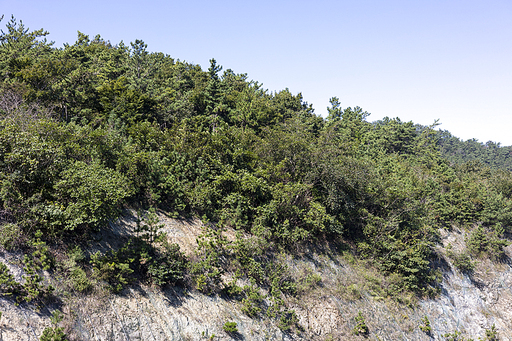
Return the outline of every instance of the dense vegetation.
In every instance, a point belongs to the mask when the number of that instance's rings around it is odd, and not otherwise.
[[[0,36],[0,248],[25,252],[26,284],[16,283],[5,267],[0,268],[0,293],[14,295],[19,302],[48,299],[53,291],[42,283],[39,273],[44,267],[71,279],[73,290],[84,292],[91,290],[90,273],[94,273],[115,293],[134,281],[147,281],[159,286],[181,283],[210,294],[221,292],[241,300],[248,316],[264,313],[278,320],[283,330],[289,328],[297,317],[283,305],[282,294],[298,295],[304,287],[319,280],[309,276],[300,283],[292,280],[285,265],[278,261],[279,250],[298,255],[307,245],[322,249],[328,240],[337,251],[348,250],[360,259],[368,259],[387,279],[387,295],[392,296],[409,291],[421,296],[435,294],[438,275],[433,265],[438,257],[434,251],[439,229],[457,227],[471,231],[466,254],[453,253],[452,257],[489,257],[498,262],[503,256],[504,236],[512,230],[512,181],[508,156],[510,151],[488,143],[485,156],[476,155],[471,162],[459,157],[462,143],[448,133],[391,118],[371,123],[362,108],[342,108],[338,98],[332,97],[327,119],[317,116],[300,94],[294,95],[288,90],[269,92],[243,74],[225,70],[212,58],[208,71],[161,53],[149,53],[144,41],[114,45],[98,36],[93,39],[79,32],[76,42],[57,49],[45,39],[45,30],[31,31],[12,18]],[[207,226],[194,258],[186,259],[176,245],[169,244],[159,234],[153,210],[158,208],[177,216],[199,216]],[[110,225],[126,207],[151,211],[140,218],[138,235],[121,248],[104,254],[86,255],[83,250],[91,234]],[[224,239],[222,228],[233,228],[239,232],[235,242]],[[55,261],[56,249],[76,243],[81,247],[68,247],[63,261]],[[267,288],[272,305],[266,308],[257,287]],[[233,282],[223,283],[220,275],[227,271],[236,274]],[[237,287],[236,278],[247,279],[252,285]],[[496,155],[502,152],[504,160],[495,165]]]
[[[447,131],[439,131],[438,134],[439,137],[438,142],[440,150],[443,156],[451,162],[461,164],[470,161],[479,161],[492,168],[499,168],[512,171],[512,146],[508,146],[504,147],[497,143],[489,141],[484,144],[474,139],[463,141],[452,135]]]

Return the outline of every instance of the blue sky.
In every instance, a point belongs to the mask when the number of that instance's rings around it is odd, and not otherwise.
[[[150,51],[164,52],[175,58],[208,67],[210,58],[215,58],[219,64],[238,73],[245,73],[271,91],[288,88],[294,93],[301,92],[307,102],[313,104],[316,113],[325,116],[330,96],[339,97],[343,107],[358,106],[371,113],[369,120],[377,120],[387,116],[428,125],[439,119],[442,128],[463,139],[475,138],[482,142],[490,140],[512,146],[512,53],[512,1],[436,1],[361,0],[355,1],[206,1],[135,1],[129,0],[55,1],[0,0],[0,13],[6,16],[0,25],[4,27],[11,14],[31,29],[43,28],[50,32],[49,39],[55,41],[57,47],[75,42],[78,30],[93,37],[97,34],[114,43],[144,39]]]

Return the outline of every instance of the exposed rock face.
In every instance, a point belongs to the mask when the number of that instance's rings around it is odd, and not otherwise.
[[[289,266],[297,271],[306,266],[322,277],[322,286],[300,299],[290,297],[286,304],[296,312],[299,327],[290,333],[279,330],[276,321],[265,318],[250,318],[242,313],[239,302],[216,296],[207,296],[194,291],[190,292],[178,287],[165,290],[143,286],[126,289],[119,295],[101,295],[78,296],[67,298],[61,308],[67,316],[64,322],[67,332],[75,340],[209,340],[357,340],[366,338],[352,334],[356,317],[360,311],[369,330],[369,339],[390,340],[444,340],[443,334],[459,331],[476,340],[485,335],[485,330],[495,325],[501,340],[512,340],[512,269],[509,264],[480,263],[471,278],[454,270],[449,263],[445,263],[441,294],[434,300],[424,300],[411,308],[386,299],[381,299],[363,290],[350,299],[339,294],[339,285],[347,285],[355,274],[354,270],[345,260],[313,255],[309,259],[289,260]],[[0,323],[0,341],[37,340],[45,328],[51,325],[49,316],[56,307],[43,307],[39,313],[24,306],[15,306],[10,300],[0,299],[0,310],[3,314]],[[195,238],[201,231],[201,224],[197,221],[181,221],[160,216],[171,241],[179,243],[183,251],[191,255],[195,246]],[[133,233],[133,219],[128,217],[112,227],[117,237],[103,235],[93,250],[104,250],[115,246],[119,241]],[[22,277],[22,271],[13,256],[4,254],[0,260],[7,264],[18,280]],[[442,232],[443,243],[455,245],[463,238],[462,234],[453,232]],[[225,322],[237,322],[238,333],[230,336],[222,329]],[[419,328],[425,315],[431,323],[431,333],[427,334]],[[506,252],[512,255],[512,246]]]

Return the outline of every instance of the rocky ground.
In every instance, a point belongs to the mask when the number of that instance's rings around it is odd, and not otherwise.
[[[289,333],[281,331],[274,321],[265,318],[253,319],[241,313],[239,302],[218,296],[208,296],[178,287],[165,290],[144,286],[131,287],[118,295],[101,294],[67,297],[59,304],[42,307],[38,312],[23,305],[17,306],[7,299],[0,299],[0,341],[38,340],[44,328],[51,325],[49,316],[57,308],[65,313],[63,324],[71,338],[79,340],[233,340],[406,340],[445,340],[443,335],[457,331],[476,340],[485,335],[485,330],[495,325],[501,340],[512,340],[512,267],[507,263],[494,264],[486,261],[480,262],[472,276],[463,275],[452,267],[447,256],[440,260],[444,269],[441,294],[435,299],[401,304],[378,296],[367,283],[378,280],[378,276],[341,256],[329,256],[310,253],[303,257],[285,260],[294,272],[309,271],[321,276],[322,280],[317,288],[297,298],[288,297],[287,305],[296,311],[299,327]],[[171,219],[160,213],[160,217],[170,241],[178,243],[183,251],[190,255],[196,246],[196,238],[202,231],[200,221]],[[97,237],[98,242],[88,251],[103,250],[116,246],[133,233],[134,219],[130,214],[112,226],[112,232]],[[0,260],[7,264],[18,281],[22,277],[19,255],[2,253]],[[443,254],[448,243],[455,247],[463,240],[463,232],[443,232],[439,253]],[[361,312],[369,329],[368,338],[351,333],[356,324],[355,318]],[[229,335],[222,328],[227,321],[237,323],[238,333]],[[426,316],[431,323],[431,332],[427,333],[421,330]],[[512,247],[507,247],[507,254],[512,256]]]

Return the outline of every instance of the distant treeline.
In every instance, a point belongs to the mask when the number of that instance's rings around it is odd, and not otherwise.
[[[464,141],[454,136],[449,132],[445,130],[438,130],[438,142],[441,154],[448,160],[454,163],[461,164],[470,161],[479,161],[490,167],[504,169],[512,171],[512,146],[502,146],[498,143],[490,141],[483,143],[475,139],[471,139]]]

